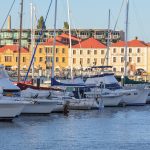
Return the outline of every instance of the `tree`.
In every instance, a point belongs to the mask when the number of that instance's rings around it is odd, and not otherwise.
[[[37,29],[42,29],[42,25],[44,30],[45,28],[46,30],[46,26],[45,25],[43,16],[41,16],[40,19],[38,19]]]
[[[68,22],[64,22],[64,27],[62,28],[66,29],[69,29],[69,25]]]

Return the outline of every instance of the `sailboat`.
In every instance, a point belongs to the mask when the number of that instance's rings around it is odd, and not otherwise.
[[[59,104],[60,106],[60,101],[59,103],[57,99],[52,99],[50,100],[46,98],[47,97],[41,99],[41,97],[29,96],[28,97],[29,93],[29,92],[25,94],[22,91],[21,93],[21,97],[25,100],[30,102],[31,103],[27,103],[29,104],[25,106],[22,112],[23,113],[25,113],[30,114],[28,113],[37,114],[37,113],[40,114],[38,113],[42,114],[40,113],[44,114],[51,113]],[[19,46],[20,48],[18,49],[21,49],[21,31],[22,30],[20,30],[20,39]],[[23,0],[22,0],[21,7],[21,11],[22,9],[21,13],[22,15],[23,7]],[[23,28],[22,27],[22,23],[20,23],[20,28],[21,29]],[[18,82],[19,80],[19,70],[18,72]],[[18,63],[18,68],[21,68],[19,67],[20,63]],[[55,5],[57,5],[57,1],[56,0]],[[18,57],[20,58],[20,53]],[[38,94],[40,93],[38,90]],[[22,21],[22,16],[21,19]]]

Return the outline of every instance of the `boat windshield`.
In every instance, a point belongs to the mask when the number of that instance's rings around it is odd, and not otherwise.
[[[0,68],[0,79],[5,78],[9,78],[9,77],[6,71],[2,68]]]

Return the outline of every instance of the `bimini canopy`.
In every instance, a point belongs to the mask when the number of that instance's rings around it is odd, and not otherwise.
[[[56,80],[53,78],[51,78],[51,86],[58,86],[71,87],[84,87],[85,85],[82,79],[81,80],[77,78],[77,79],[70,80],[72,79],[68,80],[65,80],[60,82]]]

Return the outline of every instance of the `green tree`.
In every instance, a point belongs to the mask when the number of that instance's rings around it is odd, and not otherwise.
[[[46,27],[44,21],[44,17],[42,15],[39,20],[38,18],[37,30],[38,29],[42,29],[42,25],[44,30],[45,28],[46,30]]]
[[[64,27],[62,28],[66,29],[69,29],[69,25],[68,22],[64,22]]]

